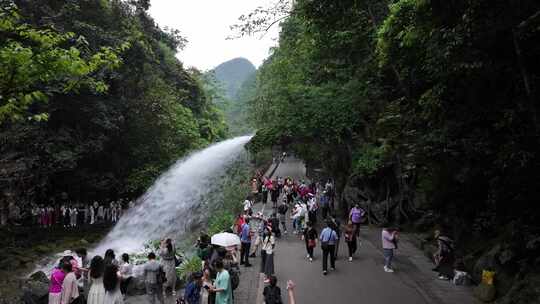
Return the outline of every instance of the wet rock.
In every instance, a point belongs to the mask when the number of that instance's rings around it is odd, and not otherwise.
[[[42,271],[38,271],[30,275],[29,280],[32,281],[43,282],[48,284],[49,283],[49,279],[46,274]]]
[[[40,271],[31,275],[24,283],[22,287],[22,291],[24,295],[25,302],[36,303],[38,304],[43,303],[47,303],[48,299],[49,280],[44,272]]]

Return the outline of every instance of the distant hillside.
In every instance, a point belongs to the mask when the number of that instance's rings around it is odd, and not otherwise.
[[[247,79],[256,72],[255,66],[248,60],[244,58],[235,58],[219,65],[213,70],[215,77],[221,84],[224,90],[225,95],[228,99],[232,100],[236,99],[239,90],[246,79]]]

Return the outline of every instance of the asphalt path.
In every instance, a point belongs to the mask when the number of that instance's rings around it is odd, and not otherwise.
[[[388,304],[392,303],[407,304],[440,303],[474,303],[469,289],[464,289],[454,286],[450,282],[437,280],[435,274],[428,269],[431,265],[418,249],[406,242],[402,251],[397,251],[394,266],[396,273],[386,273],[383,269],[383,259],[380,241],[380,229],[361,228],[360,239],[361,244],[352,262],[348,261],[347,245],[341,241],[335,271],[330,271],[325,277],[322,273],[322,252],[319,245],[315,250],[315,259],[311,263],[306,257],[305,245],[297,235],[291,234],[292,228],[290,219],[288,225],[289,234],[278,239],[275,251],[275,272],[286,303],[286,280],[293,280],[296,285],[295,291],[297,303],[323,303],[336,304],[355,303]],[[304,179],[306,170],[304,164],[300,161],[292,158],[288,158],[279,165],[273,176],[290,177],[297,179]],[[265,215],[269,215],[271,211],[270,204],[266,205]]]

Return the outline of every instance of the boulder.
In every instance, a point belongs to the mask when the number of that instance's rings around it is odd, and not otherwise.
[[[31,301],[38,304],[42,303],[47,304],[48,300],[49,280],[44,272],[40,271],[34,273],[25,281],[23,285],[22,290],[25,296],[25,302],[33,303]]]
[[[42,271],[38,271],[30,275],[29,280],[41,282],[49,284],[50,281],[46,274]]]

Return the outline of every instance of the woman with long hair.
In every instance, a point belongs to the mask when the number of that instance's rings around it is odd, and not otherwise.
[[[66,275],[68,273],[71,271],[71,264],[62,260],[61,261],[58,266],[53,271],[50,278],[49,293],[49,297],[48,304],[61,304],[61,295],[63,282]]]
[[[90,265],[89,274],[89,282],[91,285],[88,295],[87,300],[87,304],[104,304],[105,292],[103,281],[103,274],[105,266],[103,258],[100,256],[95,256],[91,261]]]
[[[175,255],[175,251],[171,238],[166,239],[161,241],[159,253],[161,257],[161,264],[166,275],[166,281],[163,286],[165,292],[166,291],[169,286],[171,288],[171,292],[174,296],[176,293],[175,289],[176,283]]]
[[[263,266],[263,271],[266,277],[265,283],[270,283],[270,278],[274,273],[274,257],[275,239],[270,229],[267,226],[263,235],[262,246],[262,250],[265,254]]]
[[[312,222],[308,222],[306,227],[303,231],[302,239],[306,242],[305,243],[307,253],[307,257],[311,263],[313,261],[313,257],[314,249],[316,246],[317,242],[318,234],[314,227],[313,226]]]
[[[116,260],[114,251],[111,249],[107,249],[104,256],[104,264],[107,265],[111,264],[117,266],[119,266],[119,264],[118,260]]]
[[[123,297],[120,290],[120,281],[121,277],[118,272],[118,266],[111,264],[107,264],[105,268],[103,276],[103,284],[105,291],[104,304],[123,304]]]

